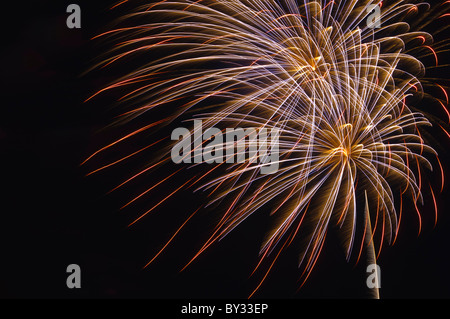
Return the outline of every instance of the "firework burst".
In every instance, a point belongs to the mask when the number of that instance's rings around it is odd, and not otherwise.
[[[423,130],[431,121],[414,105],[427,96],[424,87],[437,81],[423,78],[426,68],[422,60],[431,57],[438,66],[438,53],[446,49],[446,43],[434,43],[431,35],[418,29],[437,19],[445,19],[448,0],[430,11],[427,4],[416,4],[405,1],[237,1],[164,1],[143,6],[122,19],[123,25],[98,36],[116,44],[97,67],[106,68],[129,65],[129,70],[119,79],[96,93],[93,97],[106,91],[120,92],[119,103],[121,113],[116,124],[123,128],[133,122],[133,129],[94,153],[86,161],[99,156],[108,149],[117,148],[138,136],[157,131],[186,119],[202,119],[204,128],[252,127],[279,130],[279,169],[275,174],[260,175],[264,160],[230,164],[197,164],[203,171],[174,186],[170,194],[130,223],[134,224],[184,188],[206,192],[209,202],[202,206],[220,205],[222,211],[207,240],[187,265],[214,243],[223,238],[251,215],[268,208],[274,218],[260,252],[260,259],[255,271],[263,264],[267,266],[259,287],[283,250],[299,237],[302,250],[299,261],[303,280],[307,279],[319,256],[330,226],[337,226],[348,261],[353,255],[358,261],[365,243],[377,241],[377,256],[385,243],[392,244],[396,241],[405,202],[412,203],[417,219],[419,234],[423,225],[419,207],[424,201],[422,189],[426,188],[435,204],[435,192],[423,173],[437,163],[441,178],[441,192],[444,183],[442,169],[436,152],[423,138]],[[164,136],[147,145],[93,171],[97,172],[123,161],[150,147],[164,149],[150,159],[147,166],[118,185],[114,190],[123,187],[145,173],[165,169],[172,169],[166,176],[132,199],[127,207],[189,167],[184,164],[174,165],[170,159],[170,139]],[[373,28],[368,21],[371,15],[370,6],[380,7],[379,28]],[[447,114],[447,87],[440,86],[444,97],[434,99]],[[179,232],[192,215],[149,263],[153,262]],[[139,65],[133,67],[133,60],[139,60]]]

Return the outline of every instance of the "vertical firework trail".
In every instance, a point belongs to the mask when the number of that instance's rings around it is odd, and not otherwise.
[[[445,66],[438,58],[448,51],[448,41],[435,41],[433,37],[446,31],[450,0],[433,6],[413,1],[380,1],[212,0],[186,1],[172,0],[139,5],[118,21],[119,25],[95,37],[113,45],[94,68],[102,70],[115,69],[122,75],[87,100],[109,92],[119,95],[114,110],[120,110],[112,127],[119,128],[122,135],[97,150],[84,163],[109,158],[105,153],[115,150],[120,156],[91,170],[91,175],[150,151],[147,161],[139,171],[132,170],[113,190],[121,189],[138,180],[149,187],[134,196],[124,207],[144,201],[156,189],[169,189],[167,195],[130,222],[131,226],[183,191],[201,191],[208,200],[183,222],[164,246],[146,266],[153,262],[198,211],[213,207],[218,216],[209,236],[185,268],[209,247],[224,237],[257,211],[270,210],[270,228],[260,250],[260,259],[253,272],[264,268],[260,282],[250,296],[260,287],[283,250],[295,242],[302,249],[298,261],[303,284],[307,280],[320,254],[330,226],[337,230],[347,259],[359,260],[364,247],[370,247],[374,260],[379,256],[382,246],[396,241],[403,214],[415,214],[419,234],[423,226],[421,208],[426,200],[432,203],[437,217],[436,198],[444,187],[444,174],[430,130],[431,125],[448,135],[448,88],[444,79],[425,76],[427,71]],[[193,119],[202,120],[204,130],[215,127],[224,132],[229,128],[276,129],[280,132],[278,170],[273,174],[261,174],[265,158],[255,161],[209,164],[174,164],[170,156],[174,141],[170,140],[170,128],[181,126],[193,127]],[[206,146],[212,139],[201,140],[201,136],[190,144],[193,154],[199,146]],[[116,10],[132,5],[133,1],[123,1],[112,7]],[[235,146],[237,142],[224,145],[215,152],[224,153]],[[433,23],[438,23],[438,29],[432,34],[425,30]],[[435,172],[437,183],[429,181],[430,171]],[[149,174],[165,175],[156,181]],[[200,132],[190,129],[191,136],[199,136]],[[137,147],[135,141],[140,139],[145,145]],[[268,156],[262,151],[258,157]]]

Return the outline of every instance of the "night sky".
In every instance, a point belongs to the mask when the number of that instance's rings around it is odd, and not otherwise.
[[[183,272],[178,272],[202,243],[198,234],[208,234],[208,216],[199,214],[158,260],[145,270],[141,269],[172,234],[175,228],[165,227],[177,211],[183,217],[203,199],[197,194],[185,194],[184,201],[170,202],[155,214],[132,227],[126,227],[132,218],[119,209],[124,199],[112,194],[106,194],[112,186],[109,174],[86,177],[87,168],[79,165],[102,141],[97,132],[109,122],[107,99],[86,103],[82,102],[116,75],[105,72],[100,78],[99,73],[83,75],[104,47],[89,39],[107,29],[107,25],[121,13],[107,9],[115,2],[101,1],[77,1],[82,10],[82,29],[66,28],[66,8],[71,1],[31,1],[11,4],[2,10],[4,16],[14,17],[2,21],[2,110],[0,118],[1,207],[0,212],[0,298],[246,298],[258,282],[258,278],[248,277],[258,261],[258,250],[265,231],[266,219],[255,216],[227,238],[214,246]],[[433,218],[424,218],[422,234],[417,238],[417,223],[414,212],[405,217],[396,245],[384,248],[378,263],[381,268],[381,298],[450,298],[450,259],[448,247],[450,242],[449,185],[438,198],[439,214],[437,226],[433,229]],[[301,290],[297,291],[300,274],[297,268],[298,254],[295,247],[286,251],[254,298],[367,298],[365,264],[349,264],[331,231],[315,269]],[[81,289],[67,289],[66,284],[66,267],[73,263],[81,266]],[[448,155],[442,157],[444,168],[449,172]],[[425,207],[425,214],[433,215],[432,207]]]

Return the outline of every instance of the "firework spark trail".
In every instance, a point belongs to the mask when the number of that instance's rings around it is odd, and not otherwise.
[[[270,270],[283,247],[292,243],[293,237],[302,234],[304,245],[299,264],[304,267],[303,278],[307,278],[318,258],[330,226],[335,224],[340,230],[347,258],[351,257],[356,238],[358,224],[366,225],[364,211],[370,211],[375,231],[380,234],[379,251],[384,242],[393,243],[397,236],[403,204],[407,198],[416,206],[423,201],[421,168],[432,169],[429,157],[438,155],[421,137],[419,128],[431,124],[422,112],[414,111],[407,101],[410,96],[426,96],[423,87],[429,81],[423,78],[425,67],[420,58],[432,56],[439,62],[430,34],[422,31],[409,31],[403,19],[417,15],[423,5],[399,1],[359,1],[280,2],[272,1],[180,1],[174,0],[143,6],[123,20],[147,22],[105,32],[99,36],[114,41],[116,45],[107,58],[97,66],[104,68],[137,57],[147,62],[94,95],[118,89],[125,92],[120,101],[126,110],[120,118],[122,124],[139,120],[142,115],[181,101],[168,118],[150,123],[144,123],[141,127],[94,153],[88,160],[107,149],[150,129],[156,129],[188,114],[203,120],[204,128],[251,127],[280,130],[278,172],[273,175],[259,175],[262,165],[252,162],[231,164],[217,175],[209,174],[218,167],[210,168],[198,179],[191,183],[192,178],[174,190],[170,196],[181,189],[195,186],[198,191],[209,191],[210,202],[204,206],[222,203],[227,207],[208,239],[186,266],[215,242],[223,238],[255,212],[268,207],[277,218],[261,247],[261,260],[272,258]],[[381,5],[381,29],[372,29],[365,23],[369,13],[366,9],[370,4]],[[447,114],[448,97],[446,89],[439,85],[445,99],[438,101]],[[449,7],[447,2],[436,11],[432,11],[433,17],[444,19],[443,10]],[[167,156],[152,162],[151,168],[159,168],[171,158]],[[436,202],[434,190],[429,185],[435,208]],[[436,43],[440,50],[447,49],[446,44]],[[132,223],[140,219],[156,207],[152,207]],[[421,215],[417,208],[420,234]],[[366,194],[368,201],[361,200],[361,194]],[[224,151],[235,146],[226,144]],[[153,51],[159,58],[153,60]]]

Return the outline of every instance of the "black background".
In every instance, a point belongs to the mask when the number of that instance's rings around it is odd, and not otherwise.
[[[195,240],[186,236],[149,268],[141,269],[170,235],[172,229],[158,229],[158,217],[148,219],[135,227],[127,227],[128,218],[119,211],[114,196],[105,196],[111,181],[104,177],[86,178],[84,169],[80,165],[98,143],[95,133],[107,123],[104,107],[96,103],[83,103],[108,77],[82,76],[100,49],[91,38],[100,32],[107,30],[106,26],[119,12],[107,10],[115,2],[101,1],[77,1],[82,10],[82,28],[70,30],[66,26],[68,0],[8,4],[2,8],[3,17],[2,24],[2,99],[0,135],[1,191],[0,228],[0,296],[4,298],[246,298],[258,282],[255,278],[247,278],[258,260],[257,253],[262,235],[253,231],[249,224],[212,248],[182,273],[177,272],[199,245]],[[450,298],[450,259],[448,251],[450,225],[448,191],[447,186],[439,199],[439,222],[434,230],[431,220],[425,220],[422,234],[417,238],[417,219],[406,219],[396,246],[384,248],[379,263],[381,267],[381,298]],[[298,292],[297,256],[293,249],[284,255],[255,297],[262,298],[366,298],[364,265],[347,264],[342,251],[334,242],[332,233],[315,269],[303,288]],[[66,285],[66,267],[73,263],[80,265],[82,273],[82,288],[70,290]],[[183,210],[184,206],[173,203],[158,212]],[[192,226],[186,234],[202,231],[201,226]]]

